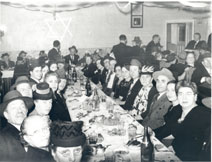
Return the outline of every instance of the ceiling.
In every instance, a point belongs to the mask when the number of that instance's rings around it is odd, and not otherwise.
[[[107,2],[99,1],[91,2],[79,0],[78,1],[68,0],[53,0],[55,1],[49,0],[38,0],[34,1],[24,0],[0,0],[0,4],[16,8],[23,8],[27,10],[36,11],[40,11],[52,13],[55,12],[68,12],[78,10],[84,8],[91,7],[95,5],[103,5]],[[209,13],[211,10],[211,2],[209,1],[203,1],[199,2],[197,1],[193,2],[180,0],[180,1],[159,2],[158,1],[146,2],[148,1],[142,2],[144,6],[149,7],[153,7],[166,8],[183,10],[188,12],[199,13]],[[118,9],[122,12],[126,14],[126,13],[130,13],[130,2],[109,2],[111,3],[115,3]],[[140,2],[134,2],[137,3],[142,3]]]

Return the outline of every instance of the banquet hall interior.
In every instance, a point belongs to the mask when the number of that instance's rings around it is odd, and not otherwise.
[[[204,0],[200,1],[116,1],[38,0],[34,1],[20,0],[0,0],[0,162],[7,161],[18,161],[35,162],[39,161],[70,162],[113,162],[182,161],[211,161],[211,78],[212,74],[211,57],[211,1]]]

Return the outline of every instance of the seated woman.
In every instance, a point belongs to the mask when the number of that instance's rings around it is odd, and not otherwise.
[[[92,81],[92,79],[95,75],[95,73],[94,73],[97,69],[96,65],[93,63],[92,56],[90,55],[86,55],[85,58],[85,62],[86,64],[82,70],[84,74],[86,77],[91,79]]]
[[[150,66],[151,67],[145,66],[143,66],[141,71],[140,80],[142,87],[139,92],[134,101],[133,108],[133,110],[129,112],[138,120],[141,120],[146,117],[150,109],[150,105],[154,96],[157,92],[156,88],[154,87],[152,83],[153,79],[152,75],[154,68]]]
[[[50,125],[51,121],[49,120],[48,116],[33,115],[28,117],[26,117],[21,126],[21,131],[20,136],[21,142],[23,145],[26,152],[25,155],[24,159],[23,159],[20,161],[27,162],[39,162],[37,161],[43,162],[41,161],[50,162],[54,162],[54,160],[50,152],[48,152],[49,141],[50,137]]]
[[[15,63],[14,62],[10,60],[9,55],[8,53],[4,53],[4,55],[3,53],[1,57],[2,59],[0,62],[0,69],[2,70],[6,70],[11,69],[15,67]]]
[[[132,78],[131,78],[129,70],[130,70],[130,65],[125,64],[122,68],[121,71],[122,69],[122,75],[123,79],[120,83],[118,89],[119,87],[119,90],[115,92],[114,97],[120,99],[121,101],[125,101],[129,90],[130,86],[132,82]]]
[[[205,141],[205,133],[211,126],[210,122],[211,114],[210,109],[205,108],[200,106],[196,104],[197,96],[197,88],[195,83],[191,82],[182,81],[177,84],[176,89],[179,103],[182,108],[182,112],[181,114],[175,113],[178,117],[174,116],[174,113],[172,117],[176,119],[176,121],[172,123],[170,127],[171,129],[169,134],[167,132],[167,135],[172,134],[174,137],[174,139],[172,143],[172,146],[176,154],[181,160],[186,161],[195,161],[199,160],[202,161],[201,159],[197,159],[201,151],[203,144]],[[167,122],[169,122],[170,123],[171,122],[167,120]]]
[[[181,80],[185,80],[185,79],[189,81],[191,80],[191,75],[192,77],[193,72],[195,69],[196,63],[195,65],[196,60],[195,55],[193,52],[188,52],[186,55],[186,57],[185,64],[180,63],[178,64],[173,64],[168,68],[173,74],[176,79],[176,80],[181,81]]]
[[[164,125],[154,130],[155,134],[156,137],[160,140],[161,140],[166,137],[170,135],[171,133],[171,127],[173,123],[177,122],[177,121],[180,117],[182,113],[182,108],[179,104],[179,103],[176,92],[176,81],[169,81],[167,85],[167,91],[166,95],[168,99],[172,104],[168,110],[168,112],[164,115],[164,119],[165,123]]]
[[[53,121],[57,120],[66,121],[71,121],[71,120],[68,109],[67,108],[66,104],[61,103],[59,97],[58,99],[58,95],[56,95],[56,91],[58,90],[59,79],[57,73],[53,72],[52,73],[51,71],[47,73],[45,77],[44,81],[50,85],[48,86],[52,89],[53,93],[53,97],[52,108],[49,114],[50,115],[50,119]]]
[[[51,152],[56,162],[67,162],[72,161],[77,162],[81,162],[82,157],[84,148],[86,143],[86,137],[84,133],[82,131],[83,122],[81,121],[76,121],[74,122],[53,122],[51,132]]]

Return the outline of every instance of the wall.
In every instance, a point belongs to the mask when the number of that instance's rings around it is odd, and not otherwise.
[[[153,34],[159,34],[161,37],[161,44],[165,46],[165,38],[166,34],[165,27],[165,22],[171,20],[192,20],[202,16],[201,14],[195,14],[175,9],[169,9],[144,6],[144,17],[143,28],[130,28],[130,14],[124,14],[119,11],[113,3],[107,3],[109,4],[99,5],[71,12],[57,13],[55,21],[53,15],[48,13],[32,11],[28,11],[28,10],[1,5],[0,17],[1,25],[6,25],[7,31],[0,45],[0,52],[9,51],[14,59],[19,50],[31,51],[32,54],[37,54],[39,50],[44,50],[48,51],[52,46],[53,40],[57,39],[61,41],[63,52],[66,56],[68,47],[74,44],[79,48],[83,48],[83,49],[111,47],[119,42],[118,36],[123,33],[127,35],[128,39],[128,44],[131,45],[131,40],[136,36],[140,36],[143,41],[143,44],[147,44],[150,41]],[[207,36],[204,31],[208,31],[209,26],[208,22],[201,25],[195,24],[198,27],[193,31],[198,31],[200,28],[204,40]],[[69,24],[67,28],[65,27]]]

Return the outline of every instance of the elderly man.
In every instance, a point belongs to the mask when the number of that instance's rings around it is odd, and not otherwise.
[[[201,41],[200,38],[201,40],[201,34],[199,33],[194,33],[194,40],[191,40],[187,45],[185,48],[185,50],[192,50],[199,49],[205,41]]]
[[[57,121],[52,124],[51,141],[52,147],[52,151],[51,151],[53,156],[56,161],[57,162],[79,162],[81,161],[83,149],[86,142],[86,137],[84,133],[82,131],[83,122],[82,121],[68,122],[61,122]]]
[[[22,146],[19,138],[20,128],[21,125],[24,119],[27,115],[27,113],[28,109],[32,107],[33,103],[32,99],[28,97],[23,97],[18,91],[14,90],[9,92],[4,96],[3,102],[0,106],[0,116],[6,118],[8,123],[7,124],[5,128],[0,132],[0,161],[22,161],[23,158],[25,153],[23,146]]]
[[[153,129],[155,129],[163,125],[164,124],[164,120],[163,116],[167,113],[168,109],[171,105],[166,95],[167,85],[168,82],[175,79],[172,73],[172,72],[165,68],[162,69],[162,70],[154,72],[153,74],[153,78],[156,82],[156,88],[158,92],[158,94],[156,94],[152,100],[151,106],[150,107],[149,112],[145,118],[144,119],[142,123],[144,126],[148,126]]]
[[[28,162],[52,162],[54,161],[52,156],[51,155],[49,151],[48,153],[48,147],[50,139],[50,124],[51,122],[48,116],[33,115],[28,117],[23,121],[23,122],[21,126],[21,131],[20,135],[22,143],[24,146],[25,151],[26,151],[24,159],[21,161]]]
[[[43,83],[38,83],[36,86],[36,88],[34,92],[33,93],[33,97],[35,105],[35,109],[28,115],[39,115],[43,116],[48,115],[52,107],[52,103],[53,93],[51,89],[49,87],[48,83],[42,82]]]
[[[33,83],[30,83],[28,77],[24,76],[21,76],[17,78],[14,85],[12,85],[10,89],[13,90],[15,89],[16,90],[21,93],[22,96],[28,97],[32,98],[32,89],[31,84]]]
[[[152,36],[152,41],[150,41],[146,47],[146,53],[150,55],[150,53],[151,55],[153,51],[159,52],[160,51],[161,51],[162,46],[160,44],[160,36],[157,34],[156,34]]]

